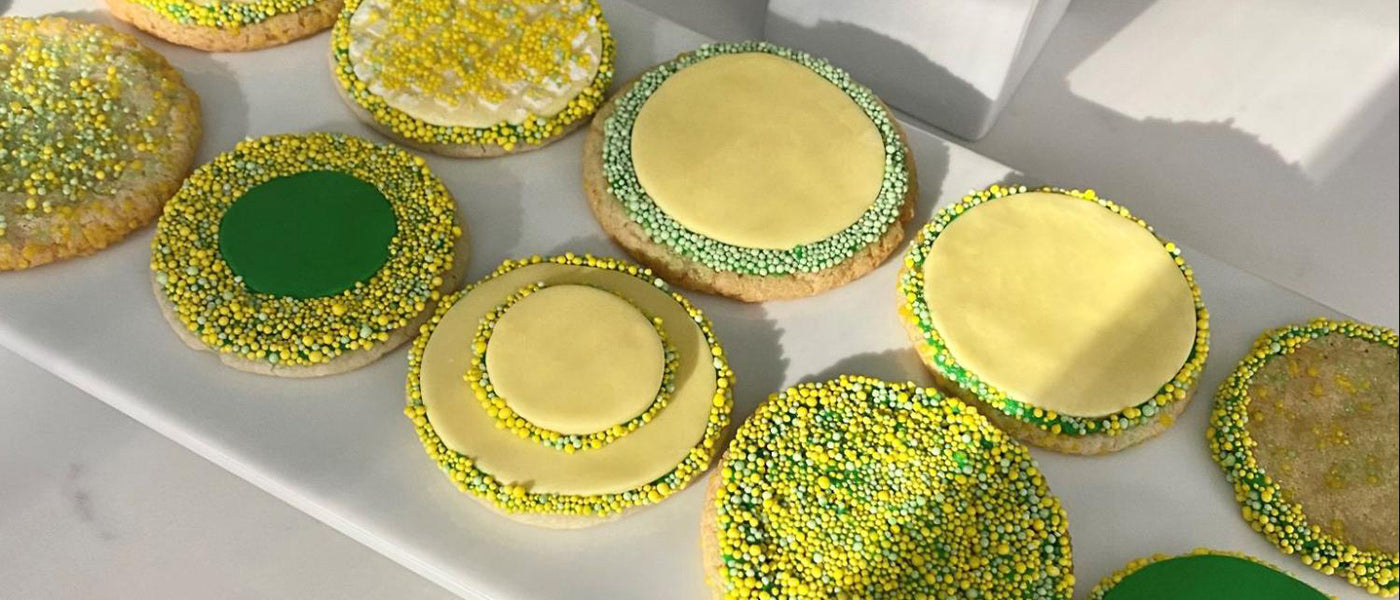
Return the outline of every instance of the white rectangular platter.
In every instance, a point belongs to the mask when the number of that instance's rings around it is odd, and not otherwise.
[[[316,380],[283,380],[241,373],[222,366],[213,355],[191,352],[174,336],[158,311],[148,283],[148,229],[95,256],[0,277],[0,343],[221,466],[465,598],[488,600],[618,599],[708,599],[700,567],[698,528],[703,484],[623,521],[581,531],[545,531],[505,521],[456,491],[426,457],[402,411],[406,361],[403,349],[358,372]],[[1036,451],[1044,472],[1069,511],[1080,593],[1134,557],[1206,546],[1246,552],[1269,560],[1338,597],[1363,597],[1341,582],[1316,574],[1292,558],[1281,556],[1240,519],[1231,490],[1209,457],[1203,437],[1210,395],[1257,333],[1265,329],[1334,312],[1202,254],[1188,252],[1212,314],[1213,346],[1199,395],[1175,428],[1143,446],[1105,458],[1067,457]],[[895,259],[859,281],[814,298],[750,305],[691,293],[713,321],[737,372],[737,416],[743,418],[768,394],[793,383],[852,373],[929,383],[895,318]],[[456,195],[471,236],[470,276],[481,277],[506,258],[571,251],[623,257],[596,225],[581,193],[580,172],[581,134],[538,152],[490,160],[427,159]],[[246,54],[203,54],[141,37],[172,60],[203,98],[206,135],[200,155],[203,162],[246,136],[322,129],[379,138],[355,120],[336,95],[327,63],[327,33],[288,46]],[[974,187],[1022,180],[1012,170],[916,128],[909,129],[922,189],[915,226]],[[709,40],[625,2],[603,2],[618,41],[618,82]],[[93,3],[71,0],[17,0],[9,15],[65,11],[76,19],[111,22]],[[1085,185],[1067,174],[1061,185]],[[35,427],[62,428],[66,423],[41,423]]]

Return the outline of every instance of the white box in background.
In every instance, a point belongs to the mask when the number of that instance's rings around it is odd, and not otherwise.
[[[975,141],[989,130],[1067,8],[1070,0],[769,0],[764,35],[770,41],[816,54],[847,70],[896,109],[957,136]]]

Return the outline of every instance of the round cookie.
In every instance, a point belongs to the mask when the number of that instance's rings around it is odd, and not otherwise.
[[[23,269],[102,249],[153,220],[191,167],[201,134],[198,98],[165,59],[130,36],[107,27],[55,17],[30,18],[0,17],[0,162],[0,271]]]
[[[808,54],[762,42],[710,44],[656,67],[634,80],[605,104],[594,119],[584,146],[583,177],[587,198],[602,228],[632,255],[677,285],[747,301],[808,296],[847,283],[877,267],[903,239],[903,224],[911,218],[918,191],[913,159],[901,128],[874,94],[838,68]]]
[[[170,325],[191,348],[215,352],[224,363],[239,370],[286,377],[308,377],[334,374],[364,366],[406,341],[431,314],[440,296],[455,288],[466,263],[467,245],[451,194],[421,158],[395,147],[377,145],[350,135],[315,133],[272,136],[246,140],[197,169],[165,208],[152,243],[151,271],[155,295]]]
[[[899,278],[900,316],[924,363],[944,389],[979,407],[990,420],[1024,442],[1067,453],[1096,454],[1117,451],[1150,438],[1167,429],[1186,406],[1207,358],[1209,335],[1208,314],[1190,268],[1175,245],[1156,236],[1151,227],[1120,206],[1089,191],[993,186],[939,212],[919,233],[907,253]]]
[[[391,0],[348,0],[332,31],[331,66],[342,97],[359,118],[395,141],[423,150],[454,157],[488,157],[534,150],[553,142],[582,125],[601,103],[613,78],[614,42],[597,0],[508,0],[483,4],[468,0],[425,0],[401,3]]]
[[[779,598],[883,598],[893,600],[933,598],[1001,598],[1069,600],[1073,592],[1074,578],[1066,515],[1027,450],[962,402],[910,384],[893,384],[854,375],[824,382],[802,384],[769,397],[738,430],[711,482],[702,520],[701,542],[706,574],[714,599],[736,600]]]
[[[1173,557],[1159,555],[1130,562],[1125,568],[1099,582],[1089,593],[1087,600],[1329,600],[1328,596],[1267,564],[1245,555],[1207,550],[1198,550],[1189,554]]]
[[[427,453],[457,488],[507,518],[543,527],[570,528],[592,526],[665,499],[703,475],[719,452],[732,408],[733,374],[705,316],[649,270],[613,259],[569,254],[505,262],[482,281],[446,298],[411,347],[405,414],[412,420]]]
[[[1219,391],[1207,434],[1212,453],[1234,488],[1245,519],[1286,554],[1296,554],[1308,565],[1327,574],[1339,576],[1375,595],[1395,596],[1400,565],[1400,493],[1397,489],[1397,473],[1400,469],[1400,439],[1395,426],[1400,417],[1396,331],[1386,328],[1346,321],[1320,319],[1263,333]]]
[[[314,34],[331,26],[343,5],[343,0],[105,0],[109,10],[114,16],[152,35],[172,43],[211,52],[247,51],[285,44]]]

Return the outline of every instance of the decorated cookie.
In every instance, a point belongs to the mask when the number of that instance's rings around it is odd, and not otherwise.
[[[1398,368],[1396,331],[1350,321],[1317,320],[1264,333],[1219,390],[1207,435],[1211,450],[1234,487],[1244,518],[1286,554],[1296,554],[1308,565],[1327,574],[1342,577],[1376,595],[1395,596],[1400,565],[1400,491],[1396,491],[1400,459]]]
[[[459,489],[509,518],[540,526],[562,528],[590,526],[663,500],[700,477],[717,455],[732,409],[733,374],[705,316],[649,270],[614,259],[569,254],[505,262],[488,277],[445,299],[410,351],[406,415],[412,420],[427,453]]]
[[[306,37],[330,27],[343,4],[343,0],[105,0],[112,15],[150,34],[172,43],[207,51],[246,51],[280,45]]]
[[[406,341],[431,314],[440,296],[455,288],[466,260],[466,238],[456,217],[454,198],[422,159],[403,150],[344,135],[319,133],[247,139],[195,171],[166,207],[152,242],[151,269],[156,298],[172,327],[192,348],[216,352],[224,363],[241,370],[287,377],[309,377],[348,371],[367,364]]]
[[[842,70],[808,54],[760,42],[708,45],[658,66],[633,81],[603,107],[593,121],[584,148],[584,182],[589,203],[604,230],[635,257],[678,285],[748,301],[808,296],[854,280],[879,265],[903,239],[903,223],[912,217],[917,187],[913,159],[900,128],[877,97]]]
[[[943,388],[978,406],[994,423],[1026,442],[1062,452],[1092,454],[1117,451],[1163,432],[1186,406],[1206,359],[1209,335],[1208,315],[1190,269],[1177,246],[1157,237],[1150,226],[1123,207],[1087,191],[993,186],[939,212],[920,232],[907,253],[898,282],[901,318],[925,363]]]
[[[0,17],[0,168],[0,271],[22,269],[102,249],[153,220],[189,171],[201,134],[198,98],[166,60],[131,37],[106,27],[55,17],[32,18]]]
[[[769,397],[739,429],[710,484],[701,531],[705,570],[715,598],[728,600],[874,598],[901,600],[960,598],[1069,600],[1074,580],[1066,516],[1026,448],[989,423],[968,405],[932,390],[856,376],[843,376],[834,380],[799,385]]]
[[[580,126],[600,105],[613,76],[614,42],[597,0],[420,0],[412,2],[389,0],[348,0],[332,32],[332,68],[343,97],[360,118],[397,141],[428,151],[455,157],[486,157],[531,150],[547,145]]]
[[[1244,555],[1206,550],[1199,550],[1190,554],[1172,557],[1160,555],[1133,561],[1122,570],[1100,581],[1089,594],[1088,600],[1330,600],[1328,596],[1265,563]]]

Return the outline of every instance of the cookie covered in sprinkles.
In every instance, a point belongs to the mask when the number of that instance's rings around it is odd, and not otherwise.
[[[988,418],[1023,441],[1062,452],[1092,455],[1120,450],[1164,432],[1186,406],[1205,363],[1209,341],[1209,316],[1192,271],[1176,245],[1160,238],[1146,222],[1091,190],[992,186],[940,211],[919,233],[908,250],[898,280],[899,314],[924,363],[946,390],[983,409]]]
[[[107,27],[55,17],[0,17],[0,158],[0,271],[22,269],[101,250],[153,220],[190,170],[201,135],[199,99],[165,59],[130,36]]]
[[[1218,392],[1207,435],[1212,453],[1234,487],[1244,520],[1286,554],[1296,554],[1304,563],[1324,573],[1341,577],[1375,595],[1395,596],[1400,565],[1400,492],[1397,488],[1397,474],[1400,470],[1400,440],[1396,425],[1400,418],[1400,361],[1395,330],[1355,322],[1320,318],[1308,323],[1289,326],[1263,333]]]
[[[961,401],[911,384],[894,384],[859,376],[843,376],[826,382],[801,384],[769,397],[739,429],[710,484],[701,531],[706,576],[715,597],[730,600],[874,598],[893,600],[936,598],[1013,598],[1031,600],[1068,600],[1073,595],[1074,577],[1066,514],[1027,450]]]
[[[748,301],[808,296],[852,281],[883,263],[903,238],[903,223],[911,218],[918,191],[913,159],[901,130],[882,101],[839,68],[806,53],[762,42],[708,44],[651,69],[624,87],[595,116],[584,145],[584,184],[590,207],[606,232],[632,255],[678,285]]]
[[[172,43],[212,52],[254,50],[283,44],[309,36],[330,27],[343,5],[343,0],[105,0],[108,8],[114,16],[150,34]]]
[[[446,298],[411,349],[405,414],[412,420],[426,452],[461,491],[511,519],[543,527],[568,528],[591,526],[664,500],[702,475],[717,455],[732,411],[733,374],[705,316],[651,271],[617,259],[568,254],[506,262],[482,280]]]
[[[349,0],[332,30],[331,62],[338,90],[357,116],[384,134],[407,145],[448,156],[481,157],[528,151],[551,143],[583,124],[601,103],[613,76],[614,42],[597,0],[421,0],[409,3],[389,0]]]
[[[341,134],[315,133],[279,135],[245,140],[194,172],[166,207],[152,242],[151,271],[156,297],[173,329],[193,348],[213,351],[228,365],[246,371],[288,377],[324,376],[364,366],[408,339],[429,316],[440,297],[455,287],[466,261],[466,241],[452,195],[421,158],[400,149]]]

